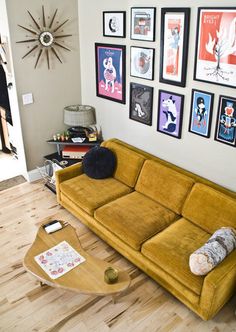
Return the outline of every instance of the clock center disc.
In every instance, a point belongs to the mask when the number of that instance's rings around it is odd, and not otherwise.
[[[54,38],[51,32],[47,31],[43,32],[39,35],[39,40],[42,45],[46,47],[51,46],[54,40]]]

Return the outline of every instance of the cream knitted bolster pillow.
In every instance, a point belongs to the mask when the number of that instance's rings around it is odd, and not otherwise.
[[[232,228],[222,227],[214,233],[204,245],[200,248],[190,255],[189,262],[191,272],[197,275],[206,275],[210,271],[217,265],[232,251],[236,248],[236,231]]]

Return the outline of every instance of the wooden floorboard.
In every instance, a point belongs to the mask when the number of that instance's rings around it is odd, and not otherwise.
[[[38,331],[56,332],[60,331],[81,332],[94,331],[98,332],[123,331],[146,331],[151,332],[158,331],[167,332],[171,331],[180,332],[191,331],[236,332],[236,317],[234,313],[236,306],[236,296],[227,304],[213,320],[207,322],[203,321],[156,283],[139,270],[100,239],[68,212],[57,204],[55,195],[41,183],[25,183],[7,190],[0,192],[0,234],[1,248],[0,271],[0,331],[17,331],[21,332]],[[26,272],[22,264],[23,257],[34,239],[39,225],[43,222],[54,219],[59,219],[68,221],[77,229],[82,245],[90,254],[114,263],[119,267],[127,270],[132,278],[131,286],[126,293],[119,297],[114,305],[111,297],[101,297],[84,295],[53,288],[47,286],[41,287],[37,281],[30,274]]]

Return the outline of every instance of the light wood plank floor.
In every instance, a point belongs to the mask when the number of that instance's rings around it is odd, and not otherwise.
[[[236,306],[236,296],[227,304],[213,320],[204,322],[172,296],[96,236],[68,212],[57,204],[55,195],[39,182],[34,184],[25,183],[4,191],[0,193],[0,225],[1,247],[0,274],[0,331],[18,331],[22,332],[35,331],[77,331],[81,332],[94,331],[98,332],[117,331],[166,331],[174,331],[178,332],[191,331],[210,331],[214,332],[223,331],[236,331],[236,317],[234,313]],[[34,239],[37,229],[41,222],[53,219],[61,219],[69,222],[76,227],[83,246],[89,253],[116,264],[130,273],[132,280],[131,286],[128,292],[118,298],[117,303],[113,305],[111,297],[100,297],[84,295],[56,289],[45,286],[41,288],[38,282],[27,273],[22,265],[24,255]]]

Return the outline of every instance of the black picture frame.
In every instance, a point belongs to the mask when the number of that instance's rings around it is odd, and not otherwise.
[[[236,88],[236,66],[235,43],[235,36],[233,38],[233,33],[235,34],[235,27],[236,7],[199,7],[198,9],[196,42],[195,57],[194,74],[193,76],[194,80],[220,85],[233,88]]]
[[[160,72],[159,81],[165,83],[185,87],[186,83],[187,60],[188,56],[189,31],[190,17],[190,8],[161,8],[161,30],[160,53]]]
[[[125,38],[126,36],[126,12],[124,11],[103,11],[103,36],[106,37]]]
[[[130,49],[130,76],[142,78],[142,79],[153,80],[154,78],[154,69],[155,53],[155,49],[153,48],[139,47],[135,46],[131,46]]]
[[[213,109],[214,98],[214,94],[209,92],[204,91],[195,89],[192,89],[191,103],[189,123],[189,132],[208,138],[210,137],[211,126]]]
[[[150,42],[155,41],[155,36],[156,14],[156,8],[154,7],[133,7],[131,8],[130,25],[130,39],[133,40],[152,41]]]
[[[126,102],[126,45],[119,45],[99,43],[95,43],[95,57],[96,79],[96,95],[99,97],[111,100],[117,102],[125,104]]]
[[[157,131],[162,133],[173,137],[179,139],[181,138],[182,129],[183,113],[184,99],[184,95],[164,90],[159,90],[158,101],[157,127]]]
[[[227,96],[220,95],[219,98],[218,109],[216,121],[215,134],[215,141],[217,141],[228,145],[234,147],[236,146],[236,98]]]
[[[153,99],[153,87],[131,82],[130,85],[130,99],[129,118],[135,121],[151,126],[152,124]]]

